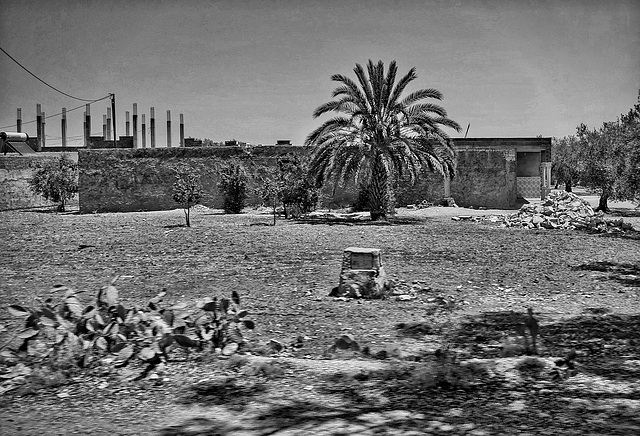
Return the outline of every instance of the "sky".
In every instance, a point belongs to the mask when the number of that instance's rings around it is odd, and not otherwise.
[[[0,46],[36,76],[65,93],[84,99],[96,99],[115,93],[118,135],[125,134],[125,113],[137,102],[139,121],[155,107],[157,147],[166,145],[166,110],[171,110],[172,145],[179,143],[179,114],[184,114],[185,136],[220,141],[235,139],[256,144],[272,144],[285,138],[300,146],[308,134],[329,117],[312,118],[313,109],[328,101],[337,84],[329,78],[339,72],[354,78],[353,67],[371,60],[396,61],[400,75],[415,67],[419,76],[406,91],[435,87],[445,95],[441,104],[464,131],[448,131],[452,137],[463,137],[469,124],[468,137],[506,137],[563,136],[573,134],[580,122],[594,128],[627,112],[636,103],[640,86],[640,3],[636,0],[487,1],[341,0],[301,1],[129,0],[1,0]],[[0,131],[15,131],[16,109],[22,107],[23,131],[35,137],[35,123],[23,124],[36,118],[36,104],[40,103],[47,116],[81,107],[67,114],[69,145],[81,145],[84,102],[64,96],[41,83],[0,52]],[[91,105],[92,134],[102,134],[102,117],[110,103],[104,100]],[[46,120],[47,145],[61,144],[60,115]]]

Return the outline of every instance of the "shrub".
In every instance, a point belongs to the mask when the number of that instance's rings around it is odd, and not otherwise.
[[[187,227],[190,227],[190,208],[199,203],[203,195],[203,191],[195,173],[192,170],[182,167],[176,170],[176,180],[173,185],[173,200],[180,204],[184,210]]]
[[[289,154],[278,159],[277,171],[269,171],[260,181],[260,185],[257,191],[265,206],[273,207],[274,213],[274,226],[275,224],[275,214],[277,206],[281,204],[284,210],[285,218],[294,217],[315,210],[319,201],[319,188],[313,184],[308,175],[308,166],[297,155]]]
[[[219,173],[220,179],[218,183],[218,187],[224,196],[224,203],[223,208],[226,213],[241,213],[248,195],[247,190],[248,175],[243,167],[239,163],[231,162],[223,167]]]
[[[76,163],[64,154],[57,159],[49,160],[43,163],[36,163],[34,175],[29,181],[30,189],[37,195],[41,195],[46,200],[59,204],[57,209],[61,212],[65,211],[66,202],[71,199],[78,191],[78,168]]]
[[[279,197],[285,209],[285,217],[299,213],[307,213],[316,209],[319,198],[319,189],[311,181],[308,175],[308,165],[304,162],[297,155],[289,154],[278,159],[278,176],[280,180],[280,188]],[[296,208],[298,212],[293,212]]]
[[[240,309],[240,296],[234,290],[230,299],[213,297],[199,302],[195,310],[188,310],[186,304],[163,305],[164,291],[152,298],[145,307],[126,307],[120,302],[118,292],[114,285],[115,281],[98,292],[95,303],[86,305],[81,303],[78,292],[63,286],[54,287],[52,295],[35,308],[28,308],[18,305],[10,305],[9,310],[11,315],[24,319],[24,327],[15,332],[8,345],[15,339],[19,339],[19,347],[1,352],[4,358],[19,359],[47,365],[51,368],[60,369],[84,368],[109,355],[113,356],[113,363],[116,367],[125,366],[135,357],[148,365],[143,374],[168,359],[168,354],[176,345],[187,349],[213,350],[224,355],[233,355],[244,342],[241,328],[254,329],[254,321],[246,319],[247,311]]]
[[[370,211],[369,204],[369,194],[367,185],[361,183],[358,188],[358,195],[355,201],[352,206],[352,208],[355,212]]]
[[[282,182],[277,177],[274,171],[269,171],[266,176],[260,178],[260,184],[256,190],[256,192],[261,198],[263,206],[272,207],[273,217],[273,225],[276,226],[276,216],[277,208],[280,197],[280,193],[282,189]]]

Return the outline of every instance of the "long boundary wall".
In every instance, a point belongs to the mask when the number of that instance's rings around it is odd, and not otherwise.
[[[202,203],[212,208],[222,208],[223,200],[217,188],[218,171],[223,164],[231,159],[235,159],[242,163],[250,175],[248,205],[256,205],[261,202],[255,193],[256,179],[270,168],[274,168],[279,157],[290,153],[305,155],[309,150],[295,146],[265,146],[248,148],[226,146],[212,147],[137,149],[85,150],[79,151],[80,184],[80,212],[160,210],[171,209],[178,207],[171,197],[176,168],[184,164],[198,173],[205,192]],[[541,161],[547,161],[550,156],[551,138],[471,138],[454,140],[457,157],[457,175],[450,183],[450,194],[460,206],[479,206],[508,209],[515,207],[517,200],[517,155],[518,151],[541,153]],[[398,206],[424,201],[439,202],[445,195],[445,182],[440,175],[425,172],[414,185],[405,179],[394,187]],[[357,193],[353,186],[334,190],[330,183],[323,192],[324,205],[331,207],[345,206],[353,203]]]
[[[118,211],[160,210],[173,209],[179,206],[172,200],[172,188],[176,173],[183,164],[199,174],[204,193],[201,203],[211,208],[222,208],[223,199],[217,188],[219,170],[227,161],[236,160],[242,164],[249,174],[248,192],[249,196],[247,203],[251,205],[257,205],[261,203],[255,191],[259,177],[265,175],[269,168],[274,168],[279,157],[292,153],[305,153],[302,147],[282,146],[267,146],[248,149],[237,147],[166,148],[122,150],[124,149],[79,151],[80,212],[93,212]]]

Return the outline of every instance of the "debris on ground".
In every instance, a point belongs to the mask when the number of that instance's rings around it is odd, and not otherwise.
[[[504,227],[518,227],[532,229],[536,228],[555,229],[584,229],[594,231],[610,233],[623,233],[627,230],[633,230],[632,225],[624,222],[623,218],[613,219],[606,219],[603,211],[596,212],[587,201],[572,193],[563,191],[556,191],[549,194],[542,202],[523,205],[517,213],[509,215],[469,216],[456,216],[451,219],[455,221],[486,221],[499,223]]]
[[[193,212],[195,212],[203,213],[211,211],[211,208],[210,208],[205,205],[201,204],[197,204],[190,207]]]
[[[319,211],[315,211],[302,215],[299,219],[303,220],[342,221],[346,222],[363,221],[369,221],[371,218],[370,212],[360,212],[346,213]]]
[[[429,286],[423,286],[420,282],[409,283],[404,280],[398,279],[394,279],[391,281],[392,295],[396,300],[403,301],[409,300],[416,299],[418,294],[430,292],[432,288]]]
[[[413,204],[408,204],[405,208],[412,210],[416,210],[423,209],[436,206],[441,207],[453,207],[457,208],[459,206],[455,202],[454,197],[444,197],[439,203],[435,204],[427,200],[424,200],[419,203]]]
[[[405,207],[408,209],[414,210],[418,209],[422,209],[432,207],[435,205],[433,203],[426,200],[424,200],[419,203],[411,204],[409,204]]]

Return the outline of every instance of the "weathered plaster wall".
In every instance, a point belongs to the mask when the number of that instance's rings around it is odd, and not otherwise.
[[[178,207],[171,197],[175,168],[180,165],[187,165],[199,173],[205,193],[202,203],[208,207],[221,208],[223,200],[217,188],[218,171],[222,164],[230,159],[238,159],[250,173],[248,205],[256,205],[261,202],[255,193],[256,176],[263,175],[267,168],[275,166],[278,157],[291,153],[304,154],[308,152],[305,148],[292,146],[271,146],[247,148],[225,146],[221,147],[202,147],[139,149],[85,150],[79,152],[80,182],[80,212],[155,210],[172,209]],[[550,148],[550,138],[472,139],[454,139],[457,155],[457,175],[451,182],[451,195],[459,206],[478,206],[509,209],[514,207],[517,201],[516,178],[516,149]],[[396,206],[402,206],[427,200],[438,203],[444,196],[444,180],[440,175],[425,172],[414,185],[405,180],[395,187]],[[356,190],[353,186],[339,187],[334,192],[332,183],[327,185],[323,192],[323,204],[329,207],[348,206],[356,199]]]
[[[413,183],[407,178],[402,179],[401,183],[395,185],[394,189],[397,207],[420,203],[424,200],[435,204],[441,201],[444,197],[444,178],[439,174],[424,171],[417,180]]]
[[[53,203],[46,201],[40,196],[33,194],[29,188],[28,180],[32,178],[34,171],[34,165],[45,160],[57,158],[63,153],[40,153],[30,156],[20,156],[14,153],[4,156],[0,156],[0,210],[6,210],[52,206]],[[68,206],[72,208],[78,206],[78,198],[77,196],[69,202]],[[79,159],[77,153],[66,153],[68,157],[76,161]]]
[[[459,206],[482,206],[491,208],[508,209],[515,207],[516,201],[516,169],[515,150],[505,149],[477,149],[475,150],[462,150],[457,152],[457,163],[458,171],[456,176],[451,182],[451,195]]]
[[[268,167],[275,167],[278,158],[292,152],[304,152],[300,147],[257,147],[249,150],[238,147],[201,147],[197,148],[166,148],[125,150],[121,149],[83,151],[79,152],[80,181],[80,212],[155,210],[173,209],[179,206],[172,200],[172,186],[175,179],[175,169],[184,164],[198,173],[205,193],[201,203],[209,207],[222,208],[223,199],[217,188],[218,172],[222,165],[232,159],[238,160],[249,173],[248,205],[257,205],[261,202],[255,192],[258,177],[265,174]]]

